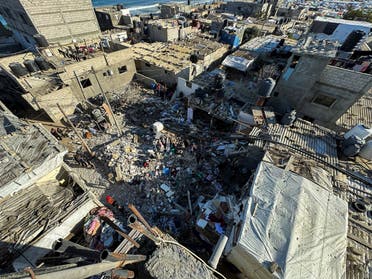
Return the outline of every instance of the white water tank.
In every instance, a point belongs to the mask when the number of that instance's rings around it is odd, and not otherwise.
[[[359,124],[357,125],[344,134],[344,138],[347,139],[353,135],[358,137],[363,140],[365,140],[369,137],[372,136],[372,129],[369,128],[361,124]]]
[[[159,133],[164,129],[164,125],[160,122],[157,122],[153,123],[153,129],[154,133]]]
[[[362,148],[359,154],[358,154],[359,156],[371,161],[372,161],[372,140],[371,140],[367,142]]]

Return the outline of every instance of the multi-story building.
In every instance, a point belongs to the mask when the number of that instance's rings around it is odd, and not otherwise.
[[[328,127],[333,127],[337,120],[356,102],[369,91],[372,86],[372,78],[369,67],[369,62],[362,56],[357,59],[351,59],[350,55],[361,43],[363,38],[357,35],[363,32],[367,35],[363,30],[369,30],[372,25],[367,23],[360,23],[351,21],[316,18],[304,43],[295,48],[282,75],[277,84],[270,102],[278,111],[283,113],[289,109],[295,109],[300,116]]]
[[[54,0],[45,1],[41,0],[30,1],[24,0],[14,0],[10,1],[0,0],[0,15],[2,15],[13,32],[16,39],[26,48],[33,48],[36,42],[35,35],[40,34],[45,38],[44,43],[54,44],[57,43],[63,44],[88,39],[98,38],[100,31],[98,23],[90,0],[66,0],[62,1]]]

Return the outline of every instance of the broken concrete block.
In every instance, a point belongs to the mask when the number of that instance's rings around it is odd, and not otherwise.
[[[123,177],[120,165],[116,165],[115,170],[116,175],[115,180],[118,182],[123,180]]]
[[[167,192],[170,191],[170,187],[169,186],[165,184],[161,184],[160,187],[163,191]]]
[[[167,193],[166,191],[166,196],[169,198],[173,196],[174,195],[174,191],[168,191]]]

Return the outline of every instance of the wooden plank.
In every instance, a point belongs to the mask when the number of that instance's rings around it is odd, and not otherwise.
[[[349,238],[368,248],[371,249],[372,249],[372,245],[364,240],[364,239],[361,238],[348,233],[347,236]]]

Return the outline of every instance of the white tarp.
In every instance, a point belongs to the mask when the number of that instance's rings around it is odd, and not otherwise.
[[[346,20],[321,17],[317,16],[314,22],[324,22],[337,23],[338,25],[332,34],[328,35],[323,33],[317,33],[316,38],[317,36],[317,39],[336,41],[340,42],[341,44],[345,42],[346,39],[351,32],[355,30],[359,30],[364,32],[367,36],[369,34],[371,29],[372,29],[372,23],[365,22],[359,21]]]
[[[233,68],[238,70],[241,71],[245,72],[253,62],[255,60],[251,59],[247,59],[239,56],[229,55],[224,59],[224,60],[222,64],[223,65],[227,67]]]
[[[317,278],[336,279],[343,278],[346,269],[345,261],[347,242],[347,229],[348,207],[347,203],[322,187],[290,171],[286,171],[266,162],[262,162],[257,170],[255,178],[250,195],[245,205],[244,222],[237,245],[244,251],[257,259],[263,266],[267,267],[273,262],[277,263],[280,269],[274,274],[280,278]]]

